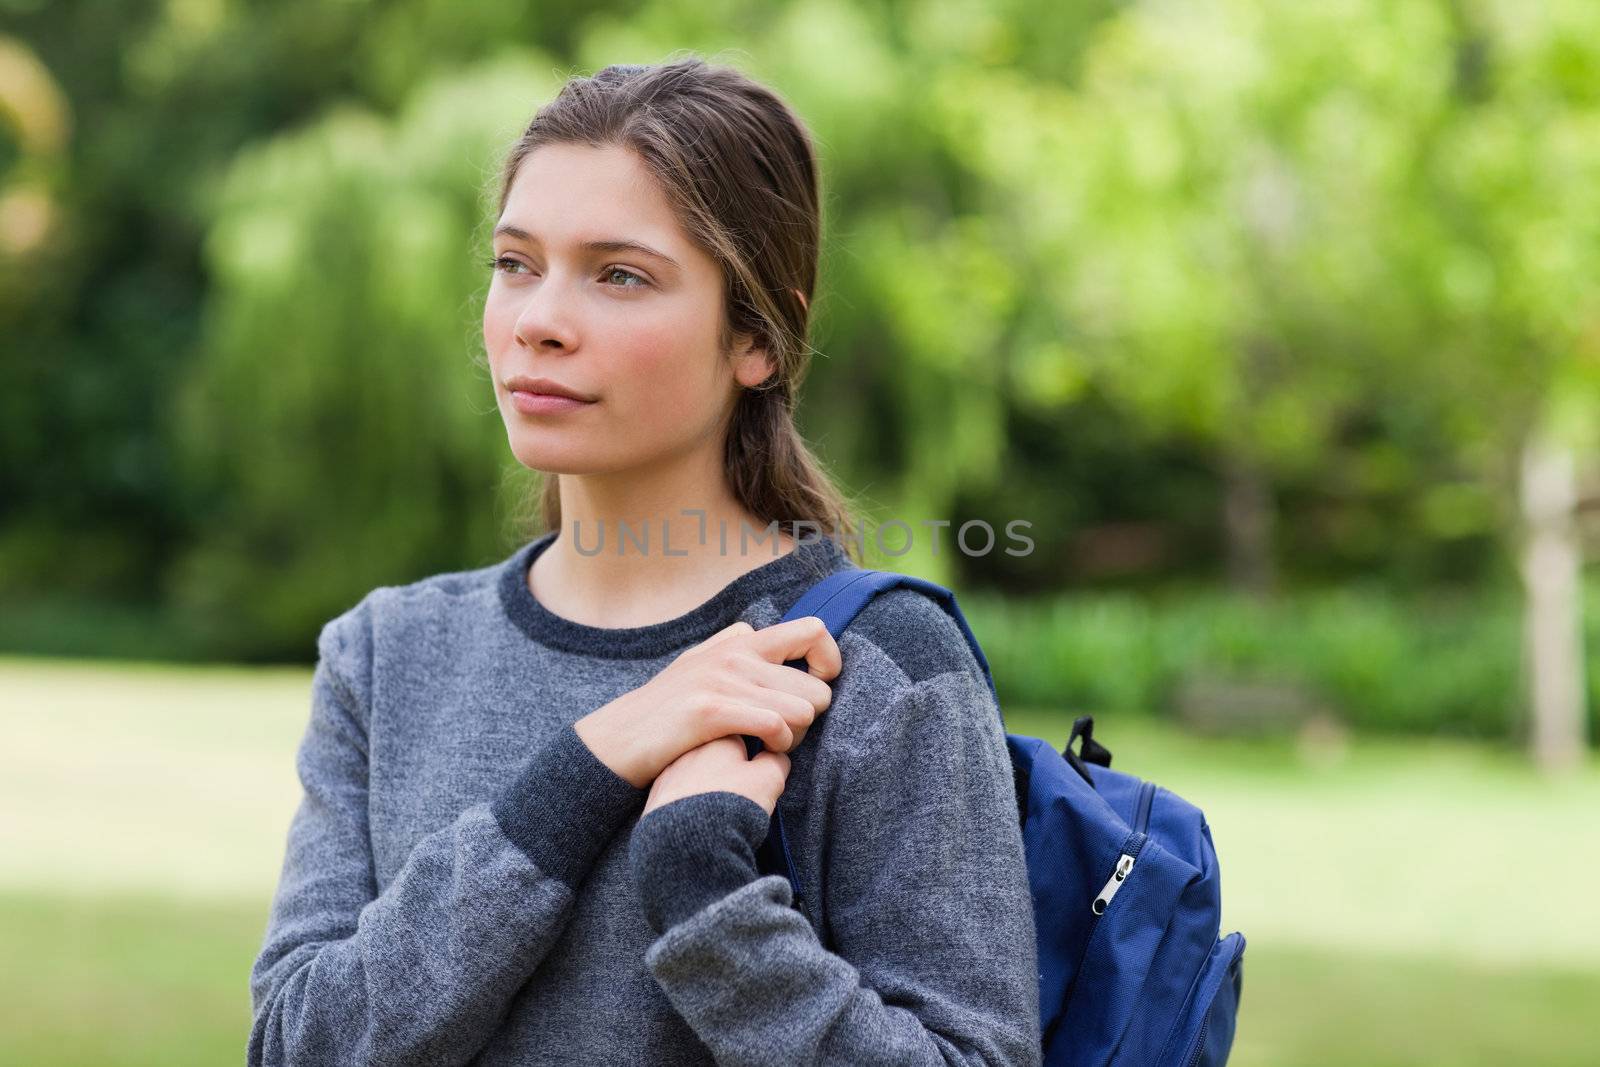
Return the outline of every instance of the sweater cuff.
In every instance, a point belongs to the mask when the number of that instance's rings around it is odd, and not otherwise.
[[[576,888],[592,866],[607,841],[648,796],[648,789],[633,786],[600,761],[569,723],[530,757],[513,781],[492,802],[491,809],[502,831],[540,870]]]
[[[771,817],[760,804],[741,794],[723,790],[691,794],[651,810],[633,827],[629,857],[636,888],[649,926],[659,934],[760,876],[755,853],[766,837]]]

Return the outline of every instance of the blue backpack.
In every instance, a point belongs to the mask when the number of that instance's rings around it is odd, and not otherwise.
[[[1009,733],[1005,736],[1014,771],[1037,934],[1043,1067],[1222,1067],[1231,1049],[1240,995],[1244,937],[1237,931],[1219,939],[1220,891],[1217,858],[1202,811],[1150,782],[1110,769],[1111,753],[1093,739],[1092,717],[1075,721],[1064,752],[1042,740]],[[818,615],[836,639],[876,593],[903,585],[929,595],[957,622],[994,692],[987,660],[949,590],[929,581],[900,573],[856,568],[830,574],[800,597],[783,620]],[[760,855],[762,870],[788,875],[796,908],[806,911],[781,815],[777,810]],[[745,737],[750,755],[761,749],[760,740]],[[788,664],[805,670],[803,659]]]

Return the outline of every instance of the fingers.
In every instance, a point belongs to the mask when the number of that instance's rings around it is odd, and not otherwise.
[[[751,665],[748,679],[756,685],[803,700],[819,713],[826,709],[831,703],[833,692],[830,684],[810,673],[779,664],[757,661]]]
[[[782,785],[786,783],[787,776],[791,768],[791,759],[786,753],[763,750],[748,761],[754,771],[758,769],[763,773],[775,775],[775,780],[781,791]]]
[[[831,705],[833,691],[827,680],[837,676],[842,666],[837,645],[820,618],[810,616],[758,630],[742,620],[730,624],[691,649],[666,671],[659,676],[668,695],[687,712],[677,737],[660,746],[668,759],[720,735],[740,735],[759,739],[765,749],[780,753],[790,752],[803,740],[817,713]],[[784,664],[796,660],[807,663],[806,670],[796,670]]]
[[[783,747],[783,751],[791,751],[800,744],[818,712],[810,700],[793,694],[763,687],[750,683],[740,698],[746,704],[775,710],[789,725],[792,735],[792,743]],[[811,677],[789,668],[774,668],[784,670],[793,675],[807,678]]]
[[[697,645],[691,646],[690,650],[707,648],[728,638],[755,632],[753,627],[748,623],[741,620],[735,622],[713,634]]]
[[[747,765],[752,778],[751,791],[756,794],[753,798],[770,815],[776,807],[777,800],[783,791],[790,768],[789,756],[779,752],[763,751],[750,760]]]
[[[825,681],[837,677],[842,665],[837,644],[821,619],[815,616],[805,616],[755,631],[744,639],[746,644],[771,663],[782,664],[795,659],[806,659],[809,674]]]
[[[706,718],[712,737],[737,734],[754,736],[760,739],[765,747],[785,753],[797,743],[795,732],[783,715],[772,709],[753,705],[737,704],[721,704]]]

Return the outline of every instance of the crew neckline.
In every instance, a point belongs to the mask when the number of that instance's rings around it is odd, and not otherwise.
[[[583,624],[554,613],[536,599],[526,581],[533,562],[557,538],[558,529],[542,534],[516,551],[502,565],[498,584],[501,603],[506,616],[533,641],[564,651],[610,659],[658,657],[704,639],[733,622],[748,605],[764,596],[773,595],[783,611],[809,586],[834,571],[855,566],[834,537],[819,535],[799,539],[791,550],[735,578],[706,601],[677,617],[644,626],[612,628]],[[786,599],[776,595],[792,588],[794,595]]]

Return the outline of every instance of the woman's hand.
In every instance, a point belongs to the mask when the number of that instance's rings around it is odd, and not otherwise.
[[[747,757],[744,743],[737,738],[724,736],[710,741],[684,753],[673,761],[655,778],[641,815],[677,799],[704,792],[725,791],[745,796],[760,805],[770,816],[785,786],[791,759],[784,753],[764,750],[752,758]]]
[[[595,756],[635,787],[644,788],[681,755],[717,738],[728,738],[743,760],[745,747],[737,735],[757,736],[769,752],[786,753],[801,741],[812,722],[832,701],[830,682],[842,669],[838,646],[820,618],[808,616],[757,630],[739,621],[682,653],[650,681],[578,720],[573,727]],[[806,672],[783,665],[794,658],[806,660]]]

